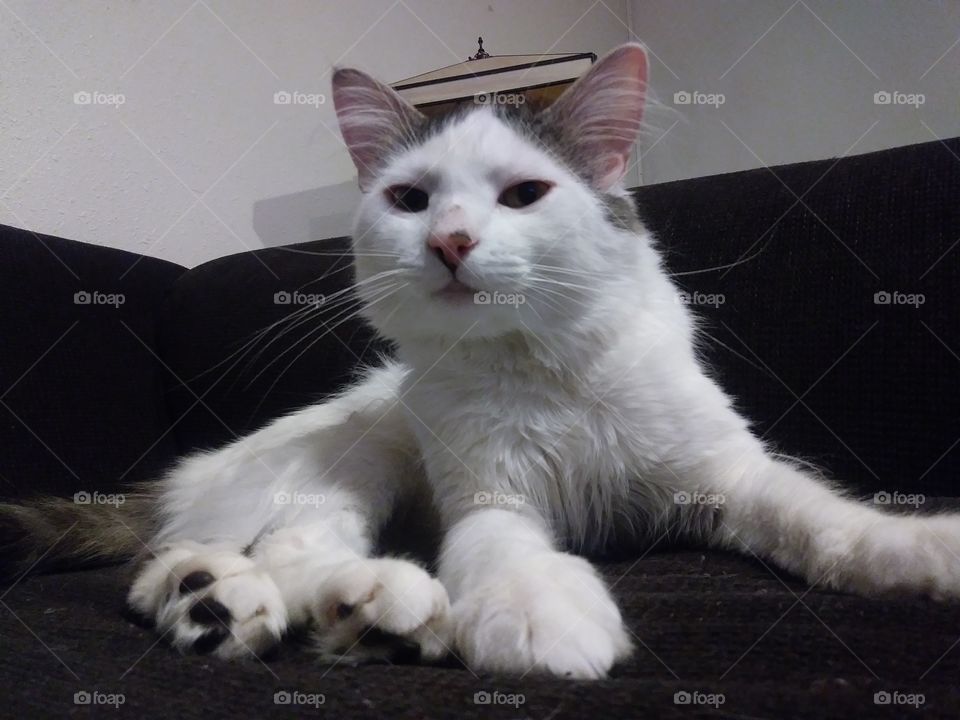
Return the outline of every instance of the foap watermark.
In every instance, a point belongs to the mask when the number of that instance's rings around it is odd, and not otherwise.
[[[526,299],[524,295],[519,293],[508,293],[497,291],[480,291],[474,294],[474,303],[478,305],[508,305],[518,307],[526,303]]]
[[[874,705],[902,705],[911,706],[917,708],[925,703],[925,695],[921,693],[907,693],[895,690],[891,691],[884,690],[874,693]]]
[[[498,491],[481,491],[474,494],[474,502],[476,505],[491,506],[519,506],[525,504],[525,496],[521,494],[515,494],[505,493]]]
[[[290,91],[282,90],[274,93],[272,102],[276,105],[293,105],[308,106],[317,109],[322,105],[326,103],[326,96],[321,93],[309,93],[298,91]]]
[[[896,291],[878,291],[873,295],[874,304],[879,305],[907,305],[917,308],[925,303],[925,295],[921,293],[907,293]]]
[[[293,691],[281,690],[274,693],[273,700],[275,705],[284,705],[307,706],[318,707],[325,704],[326,700],[325,695],[321,693],[307,693],[295,690]]]
[[[121,493],[103,493],[96,491],[91,492],[85,491],[80,491],[74,494],[73,498],[74,504],[85,505],[111,505],[118,507],[125,503],[125,495]]]
[[[909,105],[916,109],[925,104],[925,95],[921,93],[907,93],[899,91],[877,91],[872,98],[875,105]]]
[[[717,308],[721,305],[725,304],[725,295],[721,293],[704,293],[697,291],[692,292],[684,291],[678,291],[676,298],[677,303],[686,305],[699,306],[708,306]]]
[[[106,293],[98,291],[91,291],[81,290],[73,294],[73,301],[75,305],[108,305],[117,308],[125,303],[125,295],[121,293]]]
[[[487,93],[478,93],[473,96],[474,105],[506,105],[521,106],[526,103],[526,95],[523,93],[512,93],[491,92]]]
[[[676,491],[673,497],[675,505],[698,505],[717,506],[725,503],[725,495],[718,493],[705,493],[697,491]]]
[[[674,693],[673,700],[675,705],[687,705],[710,706],[718,708],[725,703],[725,695],[721,693],[707,693],[696,690],[692,691],[681,690]]]
[[[97,91],[76,91],[73,96],[73,102],[77,105],[98,105],[111,106],[117,108],[125,104],[126,100],[125,95],[121,93],[108,93]]]
[[[304,293],[300,291],[295,291],[291,292],[285,291],[279,291],[274,294],[273,298],[274,304],[281,305],[298,305],[302,306],[309,305],[319,306],[325,302],[325,297],[323,294],[309,293]]]
[[[503,705],[512,706],[518,708],[525,703],[525,695],[521,693],[506,693],[495,690],[491,692],[483,690],[475,693],[473,697],[473,701],[475,705]]]
[[[679,91],[674,93],[673,98],[674,105],[704,105],[718,108],[726,102],[725,94],[719,93],[708,93],[700,91]]]
[[[117,708],[125,703],[125,695],[122,693],[106,693],[95,690],[91,691],[82,690],[74,693],[73,699],[74,705],[85,705],[112,706]]]
[[[925,503],[925,495],[920,493],[904,493],[896,491],[881,491],[875,493],[873,502],[877,505],[894,506],[911,506],[916,508]]]
[[[318,493],[307,493],[299,492],[278,492],[274,494],[273,500],[276,505],[283,505],[313,506],[317,507],[325,503],[325,495]]]

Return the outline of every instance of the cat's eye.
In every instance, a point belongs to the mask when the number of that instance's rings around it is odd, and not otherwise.
[[[416,187],[407,185],[396,185],[388,188],[386,192],[388,201],[396,208],[402,211],[414,213],[419,212],[426,209],[429,203],[429,197],[426,192]]]
[[[498,199],[498,203],[514,209],[522,208],[533,204],[543,197],[551,189],[552,185],[548,182],[536,180],[528,180],[516,184],[509,187],[503,191]]]

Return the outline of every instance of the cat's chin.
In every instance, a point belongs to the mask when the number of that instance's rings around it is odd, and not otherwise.
[[[431,292],[415,311],[392,312],[393,308],[375,308],[365,311],[365,317],[381,335],[402,347],[415,348],[436,343],[451,345],[470,340],[495,340],[527,328],[516,317],[516,310],[512,307],[499,307],[488,304],[476,297],[479,292],[470,288]],[[527,318],[525,323],[534,324],[534,319]]]
[[[372,301],[360,312],[381,336],[401,346],[413,346],[436,342],[458,342],[466,340],[492,340],[519,332],[540,332],[544,316],[552,316],[548,307],[526,315],[526,298],[519,289],[514,291],[482,289],[452,277],[416,283],[404,293],[391,296],[387,302]]]
[[[480,291],[458,280],[453,279],[444,286],[437,290],[431,293],[432,297],[444,302],[460,304],[475,304]]]

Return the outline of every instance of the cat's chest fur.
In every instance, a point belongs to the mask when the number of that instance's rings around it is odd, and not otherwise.
[[[512,507],[529,503],[550,518],[559,535],[573,546],[602,543],[609,534],[618,530],[617,515],[643,499],[637,488],[644,483],[637,463],[638,447],[644,444],[644,424],[622,404],[622,395],[610,392],[605,377],[613,371],[610,367],[571,368],[553,354],[516,347],[513,352],[485,356],[465,350],[453,351],[429,371],[413,371],[408,377],[405,401],[410,423],[418,439],[427,472],[451,507],[440,509],[456,514],[474,502]]]

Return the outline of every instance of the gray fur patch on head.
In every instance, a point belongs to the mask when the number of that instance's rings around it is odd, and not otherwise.
[[[502,104],[490,106],[478,106],[462,103],[446,114],[423,118],[419,123],[410,126],[400,139],[397,151],[415,148],[459,122],[471,113],[487,108],[492,109],[496,116],[523,138],[536,145],[566,167],[582,181],[586,189],[595,195],[604,207],[607,220],[617,228],[638,232],[641,226],[636,207],[630,199],[610,193],[600,192],[594,189],[589,182],[587,159],[581,156],[581,146],[564,128],[555,123],[547,122],[540,106],[534,103],[518,105]]]
[[[607,193],[599,193],[598,195],[604,204],[607,221],[621,229],[640,233],[643,229],[636,206],[632,199]]]
[[[609,193],[598,192],[591,187],[587,170],[587,159],[581,155],[581,145],[558,124],[545,121],[542,109],[534,105],[501,105],[495,106],[496,115],[523,137],[533,142],[564,165],[581,179],[586,187],[604,204],[608,221],[617,227],[627,230],[638,230],[639,220],[634,204],[628,199]]]

